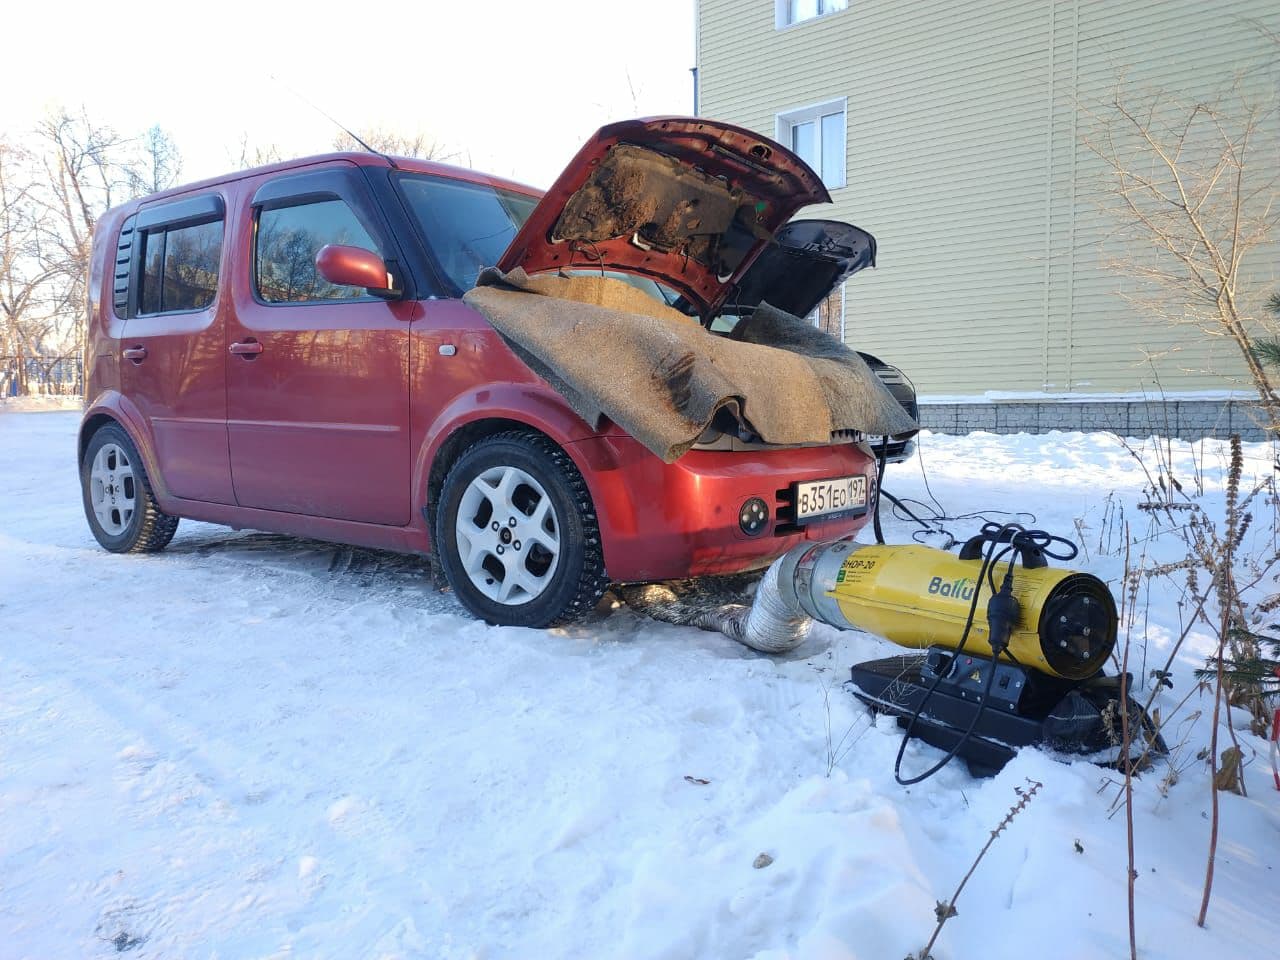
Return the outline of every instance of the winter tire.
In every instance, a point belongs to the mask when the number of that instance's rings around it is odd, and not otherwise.
[[[566,453],[548,439],[538,434],[514,431],[489,436],[469,449],[449,468],[435,512],[434,546],[449,584],[468,611],[492,624],[540,627],[577,620],[592,610],[610,583],[605,572],[596,512],[581,474]]]
[[[126,432],[117,424],[106,424],[96,431],[89,441],[81,466],[82,497],[87,520],[95,538],[106,550],[117,553],[143,553],[161,551],[172,540],[179,522],[178,518],[162,513],[155,499],[141,457]]]

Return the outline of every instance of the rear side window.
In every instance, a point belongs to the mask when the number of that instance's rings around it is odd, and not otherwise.
[[[338,244],[359,247],[385,256],[346,202],[338,198],[317,202],[263,210],[258,214],[255,255],[256,290],[260,298],[269,303],[288,303],[369,298],[363,288],[331,284],[318,274],[315,264],[316,253],[327,244]]]
[[[142,238],[142,265],[138,295],[138,312],[142,315],[203,310],[213,303],[217,290],[223,233],[223,224],[221,220],[194,225],[163,227],[146,231]]]

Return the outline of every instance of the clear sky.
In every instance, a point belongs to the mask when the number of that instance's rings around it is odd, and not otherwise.
[[[422,131],[457,153],[456,162],[545,188],[591,132],[606,122],[635,116],[692,112],[693,0],[458,0],[368,0],[340,3],[329,0],[213,0],[209,2],[129,0],[108,4],[71,0],[28,0],[10,5],[5,15],[6,51],[0,62],[0,135],[20,138],[51,104],[84,105],[95,120],[133,134],[157,123],[171,133],[182,151],[184,181],[215,175],[235,167],[243,135],[254,145],[277,144],[286,157],[328,150],[336,128],[289,91],[297,90],[349,127]]]

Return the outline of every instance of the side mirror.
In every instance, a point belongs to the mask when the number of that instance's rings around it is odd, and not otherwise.
[[[352,246],[331,244],[323,247],[316,253],[315,264],[318,274],[333,285],[363,287],[370,295],[384,299],[397,299],[403,291],[395,285],[394,280],[383,260],[376,254],[368,250]]]

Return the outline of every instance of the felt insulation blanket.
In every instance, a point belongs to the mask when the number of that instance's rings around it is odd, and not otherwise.
[[[623,281],[601,276],[526,275],[520,268],[506,274],[488,268],[463,298],[489,320],[528,365],[561,393],[580,416],[595,427],[607,416],[667,463],[676,460],[696,442],[721,409],[769,444],[829,443],[835,431],[854,430],[870,435],[894,435],[914,431],[918,426],[857,354],[805,321],[762,304],[728,336],[707,332],[698,322]]]

